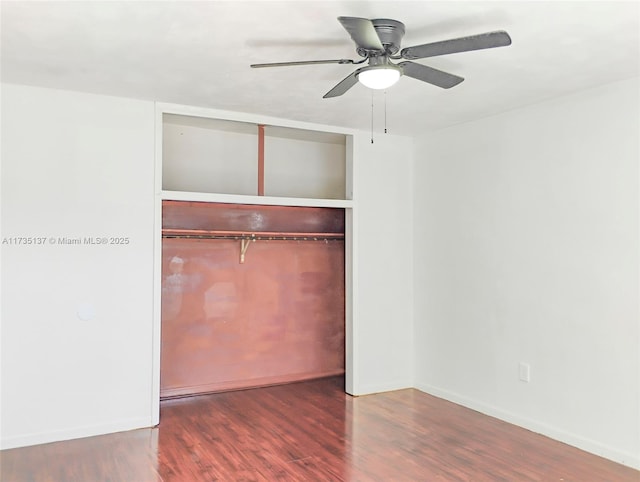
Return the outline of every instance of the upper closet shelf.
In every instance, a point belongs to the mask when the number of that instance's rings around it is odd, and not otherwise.
[[[346,134],[332,133],[173,114],[162,114],[162,192],[178,192],[190,196],[188,200],[201,199],[209,193],[216,196],[210,199],[219,202],[250,202],[260,204],[280,204],[296,206],[345,206],[345,201],[352,197],[348,183],[350,167],[347,150],[351,148]],[[164,199],[184,199],[173,197],[163,196]],[[272,200],[262,200],[263,196]]]
[[[177,191],[162,190],[162,200],[227,203],[240,204],[265,205],[296,206],[343,208],[353,208],[353,200],[329,199],[303,198],[281,197],[249,195],[226,194]]]

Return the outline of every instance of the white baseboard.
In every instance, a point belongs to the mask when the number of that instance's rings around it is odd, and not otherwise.
[[[622,451],[544,423],[526,418],[499,408],[431,385],[417,383],[414,388],[429,394],[513,424],[591,453],[636,469],[640,469],[640,456]]]
[[[134,419],[129,419],[103,424],[79,427],[57,431],[33,433],[10,437],[3,437],[0,441],[0,450],[10,449],[73,439],[88,437],[149,427],[153,426],[150,418],[138,418]]]
[[[393,381],[387,382],[379,384],[366,384],[357,386],[357,393],[350,394],[356,396],[361,396],[392,391],[411,388],[414,388],[414,384],[412,380],[395,380]]]

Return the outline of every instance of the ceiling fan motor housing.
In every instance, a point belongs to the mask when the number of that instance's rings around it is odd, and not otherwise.
[[[405,33],[405,27],[403,23],[392,19],[372,19],[371,21],[379,38],[385,49],[386,53],[393,55],[399,51],[402,39]],[[358,48],[357,53],[365,58],[369,52],[362,48]]]

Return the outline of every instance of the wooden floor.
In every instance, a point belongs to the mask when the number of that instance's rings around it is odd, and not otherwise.
[[[237,481],[465,481],[640,481],[640,472],[415,390],[406,390],[354,398],[344,394],[342,377],[302,383],[168,401],[162,403],[160,427],[0,452],[0,478],[3,482],[54,481],[58,482]]]

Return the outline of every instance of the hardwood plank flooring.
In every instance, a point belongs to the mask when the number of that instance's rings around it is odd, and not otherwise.
[[[162,402],[160,427],[4,451],[0,452],[0,479],[4,482],[46,482],[277,481],[605,481],[640,481],[640,472],[509,424],[412,389],[354,398],[343,393],[343,377],[242,391],[200,396]]]

